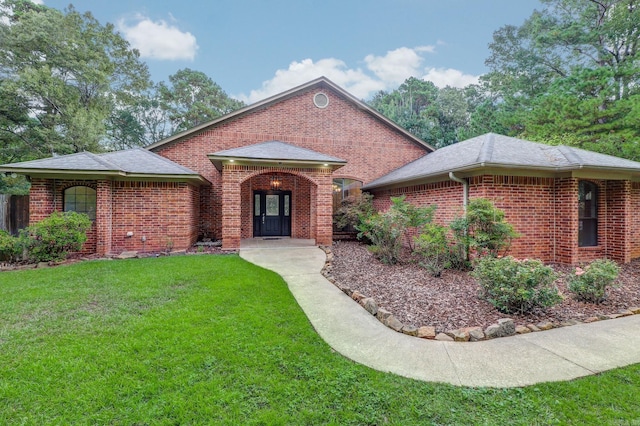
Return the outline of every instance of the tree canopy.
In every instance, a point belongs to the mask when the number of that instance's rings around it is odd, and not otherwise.
[[[102,25],[89,13],[80,14],[71,6],[64,12],[22,0],[5,0],[0,12],[0,148],[0,162],[9,162],[41,157],[55,153],[65,154],[84,150],[101,151],[107,123],[118,102],[127,103],[132,94],[147,88],[150,84],[147,66],[140,61],[138,53],[116,32],[111,24]]]

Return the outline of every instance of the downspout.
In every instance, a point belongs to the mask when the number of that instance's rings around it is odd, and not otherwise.
[[[453,172],[449,172],[449,178],[453,181],[462,184],[463,188],[463,208],[465,216],[466,216],[468,204],[469,196],[469,185],[467,180],[455,176]],[[465,242],[464,255],[464,259],[465,261],[469,259],[469,249]],[[468,230],[466,228],[464,232],[465,240],[467,235]]]
[[[464,212],[466,215],[467,210],[469,195],[469,185],[467,181],[461,178],[455,176],[453,172],[449,172],[449,178],[453,181],[459,183],[463,185],[463,206]]]

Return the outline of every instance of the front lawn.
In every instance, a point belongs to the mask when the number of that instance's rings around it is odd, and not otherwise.
[[[539,385],[520,389],[478,389],[419,382],[372,370],[352,362],[333,352],[316,334],[280,277],[233,256],[187,256],[119,261],[95,261],[48,269],[0,273],[0,424],[340,424],[635,424],[640,422],[640,365],[570,382]]]

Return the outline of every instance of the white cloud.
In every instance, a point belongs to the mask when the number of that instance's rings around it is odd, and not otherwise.
[[[262,87],[247,94],[232,96],[247,103],[253,103],[305,83],[321,76],[325,76],[356,97],[363,99],[368,98],[378,91],[383,90],[394,90],[409,77],[421,78],[432,81],[438,87],[452,86],[457,87],[463,87],[469,84],[478,82],[478,77],[453,69],[423,67],[424,55],[436,52],[436,46],[428,45],[412,48],[402,47],[387,52],[384,56],[368,55],[364,58],[365,69],[357,68],[349,68],[344,61],[334,58],[321,59],[314,62],[311,58],[292,62],[287,69],[278,69],[273,78],[262,83]],[[444,42],[438,41],[437,45],[444,45]]]
[[[419,53],[422,52],[433,52],[432,47],[421,47],[414,49],[402,47],[392,51],[388,51],[385,56],[381,56],[367,55],[364,59],[368,69],[374,73],[376,77],[388,84],[394,84],[399,85],[409,77],[417,74],[420,66],[423,60]]]
[[[153,21],[147,17],[139,15],[135,18],[135,22],[132,26],[123,20],[118,21],[118,28],[122,32],[124,37],[132,46],[140,51],[141,57],[164,60],[194,60],[198,47],[195,36],[188,32],[184,32],[175,26],[170,24],[163,20]]]
[[[310,59],[305,59],[299,62],[295,61],[291,63],[287,69],[277,70],[274,77],[270,80],[263,82],[262,87],[256,90],[252,90],[248,96],[243,94],[233,96],[249,104],[290,89],[298,85],[303,84],[318,77],[325,76],[335,83],[344,88],[350,93],[357,97],[365,97],[373,91],[384,89],[384,85],[359,69],[348,69],[343,61],[332,58],[327,58],[315,62]]]
[[[421,78],[433,82],[436,86],[441,88],[447,86],[462,88],[470,84],[477,84],[479,81],[479,76],[475,76],[470,74],[466,74],[459,70],[448,68],[425,68],[426,74]]]

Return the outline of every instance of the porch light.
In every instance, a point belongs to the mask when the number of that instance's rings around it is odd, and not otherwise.
[[[273,190],[278,190],[280,187],[282,182],[280,181],[276,175],[272,175],[270,179],[270,188]]]

